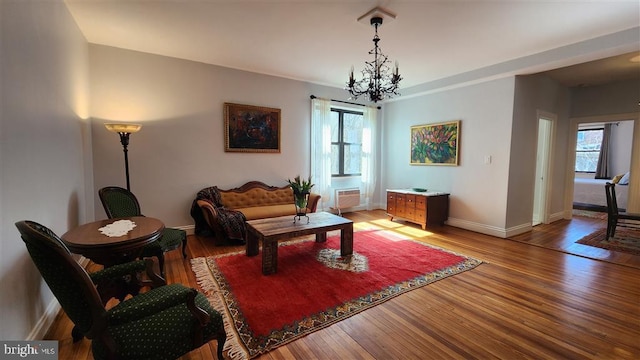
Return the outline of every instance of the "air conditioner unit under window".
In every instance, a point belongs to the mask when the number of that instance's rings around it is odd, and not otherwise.
[[[337,189],[335,192],[335,207],[338,211],[338,215],[340,215],[342,209],[353,207],[360,205],[360,189],[356,188],[352,188],[348,189]]]

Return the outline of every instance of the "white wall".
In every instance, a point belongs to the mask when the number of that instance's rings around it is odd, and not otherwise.
[[[113,185],[125,187],[124,158],[118,135],[107,131],[103,124],[107,122],[132,121],[143,125],[141,131],[130,136],[129,155],[131,190],[138,197],[144,214],[162,219],[167,226],[193,226],[193,221],[189,212],[192,201],[199,189],[215,185],[225,189],[239,186],[250,180],[258,180],[274,186],[285,186],[287,179],[297,175],[308,176],[310,169],[310,94],[325,98],[344,99],[347,95],[345,91],[297,81],[252,73],[195,62],[96,45],[90,45],[91,80],[91,111],[92,117],[96,218],[106,218],[96,193],[101,187]],[[281,108],[281,153],[224,153],[224,133],[223,106],[225,102]]]
[[[554,132],[553,147],[550,213],[562,214],[566,157],[566,137],[568,132],[569,90],[542,76],[519,77],[494,80],[408,99],[396,101],[385,106],[383,138],[384,144],[383,166],[385,170],[383,182],[386,188],[405,188],[417,186],[450,192],[450,211],[448,224],[496,236],[505,237],[530,230],[532,221],[538,121],[537,116],[538,111],[556,114],[558,118]],[[453,120],[461,119],[460,152],[460,166],[454,167],[409,165],[409,126]],[[484,162],[489,155],[491,159],[490,165]]]
[[[449,224],[481,232],[498,235],[503,234],[505,227],[512,121],[515,78],[509,77],[468,86],[392,102],[384,105],[382,164],[383,169],[382,190],[402,188],[420,187],[450,192]],[[410,165],[410,126],[443,122],[461,119],[459,146],[460,166],[432,166]],[[484,158],[491,155],[491,164],[485,164]]]
[[[569,123],[570,92],[567,88],[542,75],[518,76],[516,80],[516,87],[514,99],[513,129],[510,148],[510,161],[507,218],[506,225],[509,233],[514,234],[529,230],[532,222],[535,185],[538,125],[538,111],[557,116],[553,129],[550,159],[549,203],[547,208],[550,216],[557,214],[555,218],[561,218],[563,210],[563,199],[565,180],[567,138]]]
[[[87,124],[88,72],[88,46],[62,1],[0,1],[1,50],[0,65],[1,83],[0,130],[0,212],[2,223],[0,234],[0,320],[0,340],[18,340],[42,336],[57,309],[52,295],[33,264],[14,224],[20,220],[33,220],[47,226],[60,235],[69,229],[88,220],[86,214],[92,215],[93,204],[87,203],[85,193],[85,167],[91,163],[83,154],[90,154],[90,129]]]
[[[617,125],[612,125],[612,132],[610,148],[611,161],[610,164],[610,173],[612,177],[619,174],[623,174],[630,170],[632,144],[634,129],[634,121],[621,121],[616,123]]]
[[[616,114],[638,112],[640,95],[640,81],[636,79],[596,86],[578,87],[571,88],[571,117],[575,118],[584,117],[589,117]]]

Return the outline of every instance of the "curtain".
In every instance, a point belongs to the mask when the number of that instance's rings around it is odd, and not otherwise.
[[[322,99],[316,98],[311,100],[311,175],[312,181],[315,185],[314,192],[321,194],[320,204],[318,205],[319,211],[328,210],[330,205],[329,200],[331,197],[331,127],[330,125],[331,101]]]
[[[609,146],[611,134],[611,128],[612,124],[608,123],[609,124],[604,124],[604,128],[602,142],[599,155],[598,160],[595,176],[596,179],[609,179],[608,168]]]
[[[366,106],[364,112],[364,118],[362,144],[362,161],[361,159],[362,170],[361,177],[364,199],[367,210],[373,210],[373,199],[376,183],[376,135],[377,109],[376,107]]]

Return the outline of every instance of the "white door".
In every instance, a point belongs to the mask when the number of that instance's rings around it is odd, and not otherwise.
[[[537,150],[536,173],[534,196],[534,206],[533,210],[532,227],[542,223],[548,223],[549,219],[547,202],[549,189],[549,181],[550,157],[552,149],[552,135],[553,123],[555,116],[551,114],[542,114],[538,113],[538,133]]]

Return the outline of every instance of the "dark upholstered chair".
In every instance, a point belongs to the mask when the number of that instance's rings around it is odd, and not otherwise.
[[[88,274],[91,280],[96,287],[103,304],[106,305],[109,300],[114,297],[122,301],[130,294],[136,296],[143,287],[155,288],[166,285],[166,280],[154,272],[154,262],[150,259],[145,259],[119,264]],[[85,336],[76,325],[72,330],[73,341],[77,342]],[[146,280],[140,275],[144,272],[146,275]]]
[[[636,213],[619,212],[617,204],[617,200],[615,190],[615,184],[607,182],[605,185],[607,208],[607,232],[606,239],[608,239],[615,236],[615,231],[618,226],[628,227],[638,229],[640,230],[640,214]]]
[[[20,221],[16,225],[33,261],[63,309],[82,335],[92,340],[92,351],[95,359],[175,359],[213,339],[218,339],[217,357],[222,359],[222,351],[226,337],[221,314],[213,309],[205,296],[194,289],[175,284],[158,287],[123,301],[106,311],[97,290],[88,274],[72,257],[68,249],[56,234],[44,226],[31,221]]]
[[[110,219],[115,218],[138,216],[143,216],[141,212],[141,208],[135,195],[128,190],[120,187],[111,186],[105,187],[99,190],[99,196],[106,214]],[[184,230],[172,228],[165,228],[160,238],[156,241],[144,247],[141,256],[146,257],[155,256],[158,260],[161,275],[164,276],[164,253],[168,251],[176,249],[182,244],[182,253],[184,258],[186,258],[186,250],[187,236]]]

